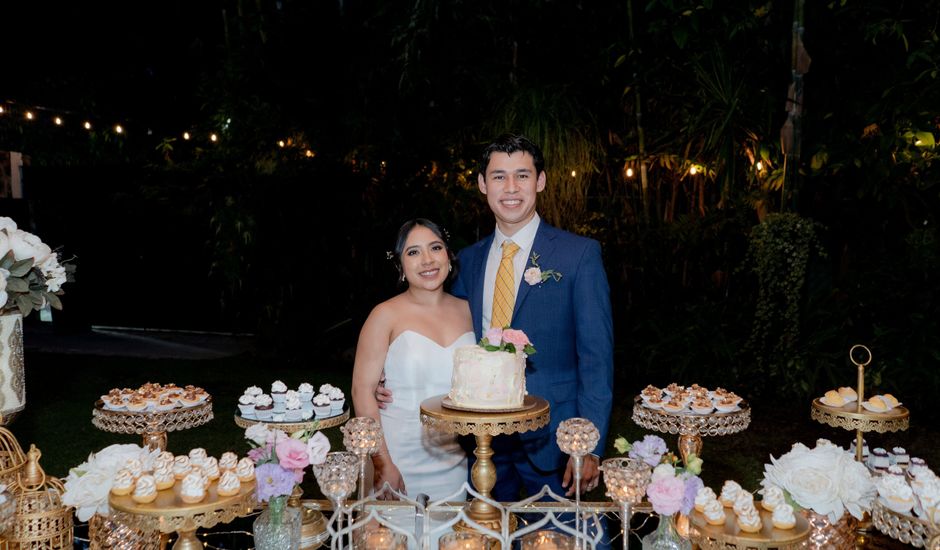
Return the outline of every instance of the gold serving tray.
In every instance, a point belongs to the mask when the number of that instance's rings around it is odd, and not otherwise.
[[[771,548],[790,549],[801,548],[805,540],[809,537],[811,530],[808,520],[801,514],[795,513],[796,524],[794,528],[785,530],[775,528],[772,523],[772,513],[758,507],[763,526],[759,532],[749,533],[742,531],[737,524],[737,516],[731,508],[725,507],[726,519],[724,525],[709,525],[702,513],[693,510],[689,517],[691,526],[690,535],[693,541],[703,550],[711,550],[731,548],[752,549],[762,550]],[[755,506],[760,507],[760,501],[755,501]]]
[[[242,482],[239,494],[221,498],[217,492],[217,482],[210,483],[206,496],[200,503],[184,503],[180,495],[181,485],[179,481],[172,488],[159,491],[155,501],[145,504],[135,502],[131,495],[118,496],[113,494],[109,495],[109,505],[123,523],[145,530],[158,530],[164,533],[169,533],[181,530],[211,527],[219,523],[226,523],[237,517],[247,515],[253,511],[256,505],[255,494],[255,481]]]
[[[909,426],[909,410],[902,405],[888,411],[876,413],[861,409],[857,402],[850,403],[839,407],[832,407],[821,402],[820,398],[815,398],[811,406],[811,419],[833,427],[866,432],[873,432],[882,433],[906,430]]]
[[[276,429],[286,433],[292,433],[301,430],[310,430],[314,429],[321,430],[341,425],[347,421],[350,417],[350,410],[347,406],[343,411],[333,416],[317,418],[315,417],[308,420],[296,422],[277,422],[269,420],[248,419],[237,414],[233,417],[236,425],[242,428],[248,428],[256,424],[263,424],[272,429]]]

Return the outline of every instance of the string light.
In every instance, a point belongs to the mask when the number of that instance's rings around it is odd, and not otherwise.
[[[697,166],[694,165],[690,168],[689,172],[691,175],[695,175],[698,173],[698,169]]]
[[[91,130],[92,126],[90,122],[89,121],[85,121],[83,124],[83,127],[87,130]]]
[[[632,168],[627,168],[626,173],[626,177],[628,178],[632,178],[634,174],[634,172]]]
[[[306,157],[311,158],[315,156],[315,154],[312,150],[308,149],[306,150],[305,151],[305,155]]]
[[[114,131],[118,134],[123,134],[124,130],[122,126],[119,124],[118,124],[114,126]]]
[[[34,115],[31,111],[27,111],[25,114],[25,118],[28,120],[32,120],[34,119]]]
[[[54,119],[54,123],[59,126],[61,126],[63,123],[63,119],[57,116]]]
[[[576,177],[577,174],[575,170],[572,170],[571,173],[571,177]]]
[[[761,161],[757,161],[756,166],[756,170],[758,171],[762,171],[763,169],[763,165]]]
[[[0,107],[0,114],[4,113],[5,111],[3,107],[1,105]]]
[[[183,139],[188,141],[191,137],[190,133],[188,131],[184,131],[182,135]]]
[[[285,141],[283,140],[278,140],[277,145],[282,148],[284,148],[286,145]]]
[[[211,133],[213,134],[210,134],[210,141],[212,141],[214,143],[218,141],[218,138],[216,134],[215,133]]]

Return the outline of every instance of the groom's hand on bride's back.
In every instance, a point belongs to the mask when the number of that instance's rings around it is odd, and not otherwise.
[[[380,381],[375,390],[375,397],[377,404],[380,409],[385,409],[389,403],[393,403],[392,392],[385,387],[385,378],[383,377]]]

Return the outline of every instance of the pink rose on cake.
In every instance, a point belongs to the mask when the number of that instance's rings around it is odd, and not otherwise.
[[[507,327],[503,329],[497,328],[492,328],[488,330],[480,341],[479,346],[489,351],[503,351],[515,354],[519,349],[527,355],[534,355],[536,351],[527,336],[523,331]]]

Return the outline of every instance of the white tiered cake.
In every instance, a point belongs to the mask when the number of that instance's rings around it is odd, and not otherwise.
[[[455,406],[472,409],[511,409],[521,407],[526,393],[525,378],[525,354],[520,351],[513,353],[502,351],[489,351],[477,345],[461,346],[455,350],[451,388],[448,396]]]

